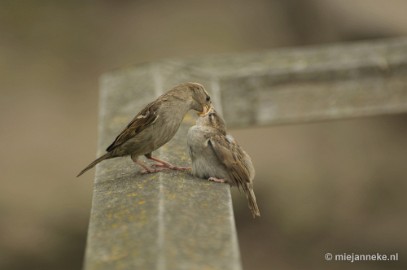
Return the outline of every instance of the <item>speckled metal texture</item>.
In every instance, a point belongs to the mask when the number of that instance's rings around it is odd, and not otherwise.
[[[147,175],[141,175],[138,167],[134,165],[129,157],[104,161],[96,167],[96,172],[84,270],[103,269],[241,269],[241,265],[229,186],[193,177],[187,172],[166,171]],[[100,130],[99,155],[104,149],[114,137],[141,108],[164,91],[166,86],[154,75],[153,66],[147,65],[130,71],[118,72],[104,76],[101,83]],[[186,135],[188,128],[195,123],[194,114],[188,114],[174,139],[153,154],[178,165],[190,166],[186,143]]]

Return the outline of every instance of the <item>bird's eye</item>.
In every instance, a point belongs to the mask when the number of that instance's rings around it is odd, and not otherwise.
[[[210,101],[210,97],[208,95],[206,98],[207,103],[208,102]]]

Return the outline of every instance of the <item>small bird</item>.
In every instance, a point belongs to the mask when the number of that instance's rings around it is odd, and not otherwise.
[[[110,146],[106,149],[107,153],[98,158],[81,171],[77,176],[78,177],[90,169],[103,160],[130,155],[133,162],[137,164],[143,168],[142,173],[151,173],[160,171],[164,169],[184,170],[189,168],[178,167],[152,156],[152,152],[167,143],[176,133],[186,113],[190,110],[194,110],[200,112],[199,114],[206,114],[211,107],[211,100],[203,85],[198,83],[188,82],[176,86],[156,99],[139,112],[127,126],[116,138]],[[154,168],[150,167],[146,164],[138,159],[139,155],[143,155],[148,159],[155,161]]]
[[[195,125],[190,128],[187,135],[187,142],[189,149],[189,153],[192,163],[192,174],[197,177],[202,178],[206,178],[210,181],[225,183],[242,188],[249,202],[249,207],[254,218],[260,214],[253,188],[253,180],[255,175],[255,171],[250,157],[227,132],[225,123],[212,106],[207,114],[198,118]]]

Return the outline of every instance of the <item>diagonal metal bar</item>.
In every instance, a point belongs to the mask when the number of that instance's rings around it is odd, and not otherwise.
[[[407,112],[407,38],[396,39],[308,48],[276,50],[258,53],[219,56],[196,59],[169,59],[107,74],[101,79],[101,91],[99,129],[99,155],[123,127],[143,106],[156,97],[164,90],[180,82],[197,81],[204,84],[208,89],[218,110],[223,113],[229,127],[280,124]],[[97,166],[84,269],[241,269],[230,191],[227,186],[196,179],[186,173],[174,172],[164,172],[152,175],[141,176],[129,158],[108,160]],[[174,139],[158,151],[159,155],[176,164],[188,165],[185,137],[188,127],[194,123],[193,115],[188,115]]]
[[[323,46],[274,50],[255,53],[219,55],[196,59],[168,60],[159,63],[166,76],[182,77],[186,79],[196,78],[210,86],[219,102],[218,107],[222,109],[224,117],[229,127],[261,126],[277,124],[295,123],[407,112],[407,38],[398,38],[363,42],[327,45]]]

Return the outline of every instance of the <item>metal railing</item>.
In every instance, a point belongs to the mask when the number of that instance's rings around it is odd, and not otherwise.
[[[257,53],[224,55],[197,59],[165,60],[107,74],[101,78],[101,91],[99,127],[99,154],[142,107],[175,84],[187,81],[197,81],[205,85],[213,98],[216,107],[223,115],[229,127],[245,127],[343,118],[407,112],[407,39],[386,40],[294,49],[286,49]],[[229,186],[197,179],[184,172],[163,172],[142,176],[129,158],[116,158],[97,165],[84,269],[241,269],[241,265]],[[194,124],[192,115],[187,115],[179,131],[172,141],[157,151],[158,155],[178,165],[189,165],[185,140],[188,127]]]

